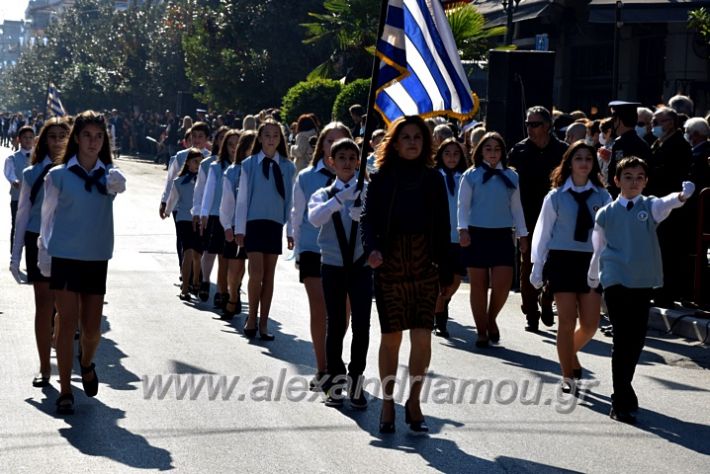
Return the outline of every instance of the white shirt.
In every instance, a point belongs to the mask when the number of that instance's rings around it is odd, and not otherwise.
[[[344,207],[345,203],[337,200],[335,196],[328,198],[327,194],[319,192],[314,192],[308,203],[308,219],[311,224],[316,227],[321,227],[328,221],[335,212],[339,212]],[[339,179],[341,178],[336,178],[333,184],[337,192],[341,191],[346,187],[357,186],[358,177],[356,173],[347,183]],[[366,192],[366,186],[365,183],[361,194],[363,197]]]
[[[246,231],[246,226],[248,213],[249,197],[249,178],[245,167],[242,167],[238,188],[239,190],[235,212],[234,225],[235,229],[233,233],[245,235]],[[290,214],[286,222],[287,236],[293,237],[293,226]],[[265,156],[262,150],[256,157],[257,161],[257,165],[261,165]],[[272,159],[278,163],[281,157],[277,151]]]
[[[544,199],[541,210],[536,223],[532,238],[531,255],[531,260],[533,264],[545,264],[549,251],[548,245],[552,237],[552,231],[557,218],[557,214],[552,203],[550,193]],[[564,192],[571,190],[580,193],[594,188],[597,192],[603,191],[598,188],[589,180],[583,186],[575,186],[571,177],[568,177],[559,192]],[[610,201],[603,203],[607,205]]]
[[[172,157],[169,164],[168,171],[164,187],[164,191],[161,198],[161,202],[166,202],[170,194],[174,179],[179,174],[177,155],[174,156],[176,157]],[[210,152],[204,148],[200,151],[202,151],[203,156],[208,157]],[[178,154],[183,152],[187,153],[187,150],[181,150]]]
[[[233,190],[231,181],[225,177],[222,179],[222,196],[219,208],[219,217],[220,223],[225,230],[230,229],[234,229],[235,225],[236,209],[236,203],[234,193],[234,189],[239,189],[235,187]]]
[[[60,191],[52,182],[51,173],[45,177],[44,188],[44,196],[41,211],[41,218],[40,235],[39,239],[43,245],[37,245],[48,250],[52,234],[55,218],[55,213],[59,198]],[[102,168],[106,171],[106,166],[99,158],[92,169],[87,172],[90,174],[96,170]],[[81,166],[76,156],[73,156],[66,164],[66,168],[76,165]]]
[[[4,175],[11,185],[15,183],[19,183],[21,179],[17,175],[18,171],[20,172],[23,170],[17,170],[15,169],[13,157],[14,157],[15,153],[13,153],[6,158],[4,164]],[[31,154],[32,150],[19,149],[26,156]]]
[[[203,198],[208,177],[208,174],[204,173],[203,170],[202,164],[213,156],[206,156],[204,160],[202,160],[199,167],[193,195],[193,205],[191,209],[191,213],[193,217],[198,216],[209,216],[209,207],[206,214],[202,213]],[[210,167],[208,164],[207,169],[209,174]],[[203,155],[204,153],[206,150],[203,150]]]
[[[462,178],[460,182],[457,211],[457,230],[468,230],[469,225],[468,220],[471,208],[473,191],[467,180]],[[515,228],[516,237],[524,237],[528,235],[524,217],[523,210],[520,198],[519,185],[512,193],[510,206]],[[495,168],[501,170],[503,169],[502,163],[499,162]]]
[[[656,199],[652,202],[651,211],[653,219],[656,223],[660,223],[668,217],[673,209],[683,206],[684,203],[679,200],[680,192],[674,192],[663,197]],[[592,241],[594,250],[588,273],[589,276],[596,280],[599,280],[599,262],[601,253],[606,246],[607,242],[604,229],[599,225],[595,223],[592,235]],[[629,201],[620,194],[617,199],[624,208]],[[637,203],[641,196],[641,194],[630,201]]]
[[[302,223],[302,218],[308,205],[308,201],[301,186],[298,183],[298,179],[296,179],[294,183],[293,192],[293,205],[291,213],[291,219],[293,231],[293,236],[297,248],[300,235],[300,227]],[[315,168],[315,173],[326,167],[323,159],[320,159]]]
[[[31,188],[33,187],[27,185],[24,180],[22,180],[15,226],[15,236],[11,256],[11,264],[19,265],[21,258],[24,245],[25,234],[29,221],[32,204],[30,200]],[[48,156],[36,166],[44,167],[51,164],[52,161]]]

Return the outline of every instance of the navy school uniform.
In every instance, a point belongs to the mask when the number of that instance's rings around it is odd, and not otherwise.
[[[295,165],[287,158],[276,153],[273,159],[266,158],[263,151],[245,159],[242,163],[235,223],[237,227],[235,233],[245,235],[245,247],[247,252],[258,252],[270,254],[282,254],[283,227],[287,224],[287,235],[292,235],[289,219],[292,205],[293,185],[296,173]]]
[[[446,186],[449,210],[449,219],[451,223],[457,223],[457,213],[458,195],[460,187],[460,181],[463,175],[460,171],[448,170],[438,168],[445,182]],[[450,238],[451,242],[449,254],[450,267],[456,275],[466,276],[466,269],[463,263],[461,248],[459,241],[459,234],[456,225],[452,225]]]
[[[18,263],[24,246],[25,252],[25,260],[27,271],[27,278],[29,283],[50,280],[41,274],[37,265],[38,261],[38,254],[37,239],[39,235],[41,223],[41,210],[44,194],[44,178],[51,168],[54,162],[47,156],[43,161],[25,168],[22,173],[22,182],[18,204],[18,210],[16,222],[15,237],[13,244],[12,261]]]
[[[98,160],[95,166],[88,174],[79,164],[77,158],[73,157],[65,164],[52,168],[45,177],[44,199],[41,211],[41,234],[48,253],[52,258],[50,284],[51,289],[103,295],[106,289],[107,263],[112,257],[114,243],[113,206],[115,195],[107,192],[106,185],[108,172],[111,167]]]
[[[513,226],[518,237],[528,236],[520,198],[518,175],[510,168],[504,169],[500,163],[495,170],[484,165],[467,170],[461,179],[458,200],[458,229],[468,229],[471,239],[471,244],[462,250],[465,267],[482,268],[489,268],[497,266],[514,266],[515,249],[512,232]]]
[[[31,150],[21,149],[8,157],[4,166],[5,177],[12,183],[15,179],[22,180],[22,172],[26,167],[30,165],[30,160]],[[20,189],[10,185],[11,207],[11,226],[10,245],[12,250],[14,240],[16,219],[18,208]]]
[[[199,253],[203,251],[202,239],[198,230],[193,228],[193,221],[191,211],[197,174],[189,172],[181,176],[176,177],[173,181],[173,184],[166,208],[168,212],[175,210],[175,218],[178,237],[181,240],[183,252],[189,250],[193,250]]]
[[[327,372],[333,381],[338,376],[345,375],[345,366],[342,359],[343,340],[347,329],[346,303],[349,296],[351,307],[352,323],[351,361],[348,367],[348,374],[355,383],[365,370],[369,339],[373,284],[372,270],[367,264],[362,242],[358,232],[358,223],[350,219],[350,209],[355,201],[338,202],[334,195],[345,187],[346,183],[336,179],[333,185],[317,190],[309,200],[309,222],[319,229],[317,239],[322,261],[322,280],[327,314],[326,355]],[[355,186],[358,178],[354,176],[347,186]]]
[[[599,280],[604,289],[604,298],[613,328],[612,371],[613,384],[612,407],[617,413],[635,411],[638,407],[638,399],[631,385],[637,364],[645,342],[652,289],[663,286],[663,275],[661,254],[656,231],[658,224],[667,217],[671,210],[682,205],[675,194],[661,198],[639,196],[630,202],[621,196],[597,212],[595,232],[599,232],[599,237],[595,237],[595,253],[589,272],[593,277],[597,272],[597,257]]]
[[[545,198],[536,224],[531,247],[531,256],[534,267],[533,274],[541,270],[538,266],[543,265],[542,274],[553,293],[562,292],[585,293],[591,290],[587,284],[587,273],[593,252],[591,237],[595,213],[611,201],[611,197],[605,189],[596,186],[589,181],[584,186],[574,186],[572,179],[568,178],[563,185],[551,190]],[[584,204],[580,215],[580,202]]]
[[[236,203],[238,194],[238,185],[241,173],[241,164],[233,163],[224,171],[222,182],[222,192],[219,209],[219,217],[220,223],[223,229],[232,228],[233,232],[236,225],[234,224]],[[225,242],[222,256],[227,259],[232,259],[247,260],[247,255],[244,247],[238,247],[235,240],[231,242]]]
[[[293,193],[293,208],[291,218],[293,226],[296,253],[298,257],[299,280],[302,284],[308,277],[321,278],[321,262],[320,249],[317,241],[319,230],[308,221],[308,203],[314,192],[333,183],[334,175],[326,166],[322,158],[317,164],[300,171],[297,175]]]

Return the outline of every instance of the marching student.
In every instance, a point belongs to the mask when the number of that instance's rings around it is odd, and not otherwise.
[[[314,192],[331,184],[335,177],[327,159],[330,155],[332,143],[343,138],[351,138],[350,131],[344,123],[332,122],[325,126],[318,136],[310,166],[300,171],[297,176],[293,191],[293,208],[291,214],[291,219],[299,272],[299,281],[304,285],[308,297],[310,313],[310,328],[317,369],[317,373],[310,383],[310,388],[314,390],[320,386],[319,382],[326,372],[326,312],[321,275],[321,255],[318,243],[318,228],[309,222],[307,205]]]
[[[374,269],[374,289],[382,335],[379,353],[379,366],[383,389],[383,400],[379,429],[381,433],[393,433],[395,429],[395,415],[393,394],[403,332],[409,330],[411,342],[408,370],[410,377],[409,398],[405,404],[405,421],[413,433],[426,433],[428,428],[421,410],[420,396],[431,355],[431,338],[435,317],[434,313],[437,296],[443,293],[446,299],[452,277],[446,260],[450,244],[450,229],[445,184],[437,170],[433,170],[432,139],[428,127],[420,116],[405,116],[393,122],[377,151],[376,172],[371,175],[361,221],[363,243],[370,267]]]
[[[547,280],[557,306],[559,325],[557,333],[557,349],[563,379],[561,387],[563,392],[570,393],[574,388],[574,380],[582,379],[582,369],[577,354],[593,337],[599,324],[601,299],[600,292],[591,290],[587,284],[586,277],[593,250],[591,239],[595,213],[612,200],[600,179],[600,168],[595,148],[582,141],[577,141],[570,146],[563,156],[562,162],[551,174],[552,189],[545,198],[532,237],[532,257],[533,267],[530,278],[531,283],[537,290],[543,286],[543,279]],[[580,325],[576,328],[578,316]]]
[[[308,218],[311,224],[319,229],[317,240],[321,255],[322,284],[327,316],[326,359],[328,395],[325,405],[337,407],[342,405],[343,399],[341,395],[343,386],[348,387],[348,395],[352,408],[365,409],[368,403],[363,388],[363,375],[366,365],[368,347],[372,298],[372,269],[368,266],[358,231],[358,224],[361,207],[353,207],[354,201],[358,197],[356,172],[359,166],[359,147],[351,138],[342,138],[333,143],[327,158],[330,168],[334,170],[337,178],[333,184],[315,191],[308,202]],[[351,360],[346,377],[346,369],[342,359],[343,342],[348,324],[348,296],[352,318]]]
[[[218,207],[221,200],[221,194],[215,204],[212,200],[215,193],[221,193],[221,176],[218,188],[212,188],[208,203],[204,198],[210,167],[218,158],[224,134],[230,129],[223,125],[215,133],[210,155],[200,163],[193,199],[192,216],[203,240],[204,252],[202,256],[201,271],[201,283],[199,287],[198,296],[201,301],[205,302],[209,299],[210,289],[210,278],[215,259],[219,254],[218,277],[218,289],[214,297],[213,304],[216,309],[223,309],[222,301],[227,287],[227,269],[221,256],[224,245],[224,231],[219,224]],[[224,163],[225,170],[229,161]]]
[[[42,274],[50,277],[50,289],[54,290],[56,304],[60,318],[57,336],[56,349],[60,380],[60,395],[56,401],[58,414],[71,414],[75,409],[71,385],[74,331],[79,321],[81,329],[79,361],[83,388],[87,396],[93,397],[97,394],[99,381],[93,360],[101,338],[100,329],[106,282],[108,260],[112,258],[114,237],[113,222],[113,201],[116,194],[125,191],[125,178],[121,172],[113,167],[105,117],[89,109],[77,115],[71,130],[66,149],[57,166],[51,169],[45,178],[44,195],[41,211],[40,235],[38,239],[38,265]]]
[[[31,126],[27,125],[21,127],[17,134],[20,145],[20,149],[6,158],[4,165],[4,175],[10,184],[11,208],[11,221],[10,250],[12,251],[15,233],[16,217],[18,209],[19,196],[22,179],[22,173],[25,168],[30,165],[30,158],[34,144],[35,134],[34,130]]]
[[[185,162],[174,182],[166,204],[165,217],[174,211],[178,235],[182,243],[183,252],[181,273],[182,277],[180,299],[184,301],[191,301],[190,292],[190,279],[192,275],[192,288],[198,288],[200,281],[200,265],[202,253],[202,240],[197,225],[193,220],[191,210],[195,185],[200,162],[203,158],[202,151],[194,147],[187,149]]]
[[[193,125],[195,133],[192,133],[192,127],[185,132],[185,141],[189,143],[186,149],[181,150],[173,157],[170,160],[168,171],[159,209],[159,214],[162,220],[166,217],[165,211],[166,203],[170,193],[175,178],[183,167],[187,156],[187,150],[191,147],[195,147],[202,150],[203,157],[209,156],[210,152],[206,147],[209,128],[204,122],[198,122]],[[176,245],[180,268],[182,272],[182,259],[183,251],[180,239],[176,236]],[[173,219],[175,223],[177,236],[177,224],[175,211],[173,213]]]
[[[256,131],[241,131],[236,148],[233,152],[230,143],[233,138],[228,132],[225,138],[232,162],[224,173],[222,197],[219,212],[220,223],[225,230],[225,243],[223,255],[227,262],[228,270],[228,283],[229,299],[223,311],[223,319],[232,319],[234,315],[241,313],[242,309],[241,296],[241,285],[245,271],[246,249],[238,246],[234,238],[236,202],[238,194],[238,185],[241,173],[242,162],[247,156],[256,138]]]
[[[480,348],[488,347],[489,342],[497,343],[501,337],[495,319],[506,301],[512,283],[515,252],[513,237],[513,227],[522,253],[528,249],[527,229],[521,204],[517,173],[506,165],[506,148],[503,138],[496,132],[488,132],[482,138],[473,153],[474,166],[466,171],[461,179],[458,200],[458,228],[464,263],[467,268],[470,282],[470,301],[478,335],[475,345]],[[489,281],[491,289],[490,300],[488,296]]]
[[[54,309],[54,296],[49,286],[49,279],[41,274],[37,265],[37,239],[39,235],[41,219],[41,209],[44,196],[43,188],[44,178],[55,162],[58,162],[64,150],[70,130],[69,126],[63,119],[54,117],[47,120],[39,133],[37,144],[32,154],[30,166],[23,171],[16,222],[16,232],[10,264],[10,270],[19,282],[19,267],[23,246],[25,250],[25,257],[28,283],[33,284],[35,307],[35,337],[40,363],[39,373],[33,378],[32,385],[36,387],[44,387],[49,385],[51,370],[50,359],[51,347],[52,320]]]
[[[286,144],[280,124],[272,119],[267,119],[259,125],[251,155],[243,161],[236,207],[235,227],[237,245],[246,248],[249,262],[248,268],[249,274],[248,292],[249,304],[249,315],[244,327],[244,333],[250,339],[255,337],[258,330],[261,339],[267,341],[274,340],[274,335],[268,332],[268,319],[273,293],[274,273],[278,257],[282,252],[283,226],[287,224],[288,249],[292,250],[294,246],[290,221],[295,165],[286,156]],[[259,315],[257,328],[257,314]]]
[[[636,422],[635,413],[638,409],[638,399],[632,385],[634,373],[644,345],[647,328],[652,290],[663,286],[663,275],[661,253],[656,231],[658,224],[668,217],[673,209],[681,207],[694,191],[694,184],[688,181],[682,182],[682,191],[669,194],[661,198],[642,195],[648,181],[648,166],[644,160],[631,155],[617,162],[613,182],[620,191],[618,198],[597,212],[592,238],[594,251],[588,271],[588,285],[595,289],[601,284],[605,301],[613,328],[612,365],[613,390],[610,417],[615,420],[632,424]]]
[[[436,152],[435,159],[436,166],[445,181],[449,207],[449,218],[451,223],[455,223],[457,219],[457,203],[461,177],[468,167],[464,146],[454,138],[450,138],[443,141]],[[450,290],[449,298],[445,299],[440,296],[437,300],[435,311],[435,328],[437,336],[448,338],[447,322],[449,317],[448,304],[460,285],[462,277],[466,275],[466,269],[463,265],[459,240],[459,235],[455,225],[451,225],[451,244],[449,254],[449,264],[453,272],[453,280]]]

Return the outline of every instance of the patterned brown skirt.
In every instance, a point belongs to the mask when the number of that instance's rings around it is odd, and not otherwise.
[[[390,333],[417,328],[432,330],[434,326],[434,312],[439,289],[438,272],[431,259],[426,236],[422,234],[408,235],[392,235],[389,250],[384,257],[383,265],[375,271],[375,296],[382,333]]]

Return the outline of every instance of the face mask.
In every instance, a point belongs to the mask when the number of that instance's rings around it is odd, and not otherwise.
[[[662,126],[658,125],[659,126],[654,126],[652,129],[652,133],[656,138],[660,138],[663,137],[664,133],[663,132]]]
[[[635,129],[636,132],[639,137],[642,138],[646,135],[647,131],[646,127],[640,126],[636,126]]]
[[[605,146],[607,142],[605,138],[603,133],[600,133],[599,136],[599,143],[603,146]]]

